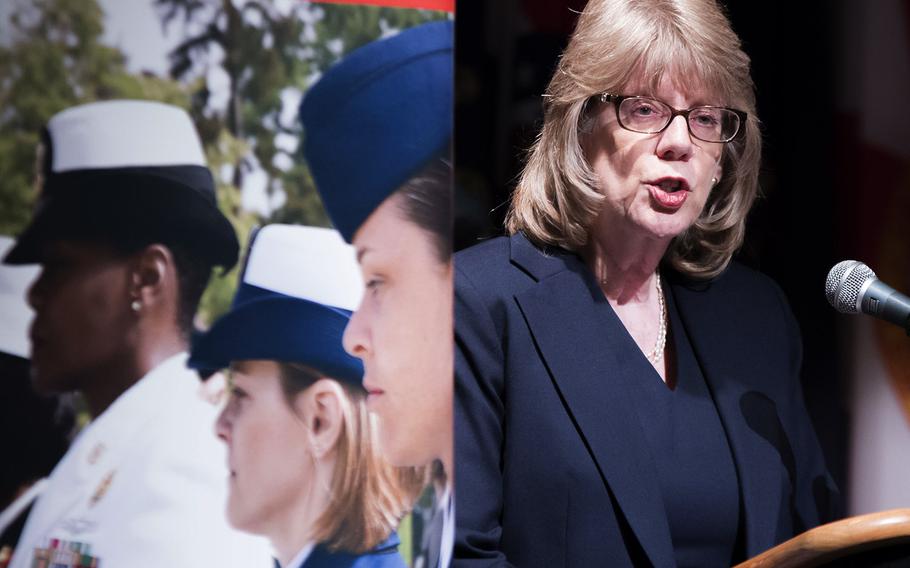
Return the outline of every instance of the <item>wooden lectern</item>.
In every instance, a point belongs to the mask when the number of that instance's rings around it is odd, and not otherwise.
[[[737,566],[736,568],[804,568],[815,567],[842,568],[859,566],[885,568],[910,567],[910,509],[895,509],[887,511],[853,517],[817,527],[799,535]]]

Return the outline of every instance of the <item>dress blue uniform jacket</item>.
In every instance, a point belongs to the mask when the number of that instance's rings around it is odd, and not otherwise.
[[[661,456],[650,452],[630,394],[637,377],[627,373],[609,348],[605,329],[612,312],[593,276],[578,256],[559,249],[539,250],[521,234],[489,241],[455,255],[456,378],[455,399],[457,504],[454,566],[675,566],[674,551],[655,466]],[[739,553],[748,558],[834,516],[836,494],[803,402],[799,379],[801,344],[798,328],[781,290],[768,278],[734,263],[719,278],[696,285],[675,274],[664,274],[715,404],[733,456],[740,489]]]
[[[399,538],[395,532],[388,539],[367,553],[361,554],[355,554],[342,551],[331,552],[322,545],[317,545],[300,566],[293,568],[406,568],[406,565],[398,552]]]

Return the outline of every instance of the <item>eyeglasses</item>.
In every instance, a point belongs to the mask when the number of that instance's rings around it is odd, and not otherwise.
[[[614,104],[617,120],[622,128],[635,132],[649,134],[655,134],[664,131],[676,116],[684,116],[690,134],[696,139],[713,143],[726,143],[732,141],[743,131],[742,127],[748,116],[744,111],[723,107],[705,105],[683,110],[676,109],[659,100],[642,96],[623,96],[604,93],[598,98],[601,102]]]

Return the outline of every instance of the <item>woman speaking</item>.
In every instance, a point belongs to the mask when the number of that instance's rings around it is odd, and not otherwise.
[[[798,328],[781,290],[769,279],[730,260],[743,239],[746,216],[756,195],[761,143],[749,63],[730,24],[714,0],[638,1],[590,0],[546,92],[544,123],[515,191],[506,223],[510,236],[485,242],[456,255],[456,466],[461,491],[457,505],[456,565],[579,566],[730,566],[827,519],[834,490],[804,405],[799,382],[801,346]]]

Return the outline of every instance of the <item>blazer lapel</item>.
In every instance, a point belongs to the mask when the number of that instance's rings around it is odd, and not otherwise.
[[[739,480],[744,517],[746,552],[750,557],[775,545],[775,528],[778,524],[779,507],[768,505],[782,503],[780,470],[766,465],[779,462],[782,458],[775,449],[750,426],[743,412],[743,405],[758,397],[767,397],[748,385],[759,385],[762,379],[760,370],[747,362],[762,361],[763,354],[746,352],[751,342],[743,336],[740,308],[735,313],[732,307],[744,305],[713,292],[711,283],[692,287],[675,281],[671,287],[681,319],[716,405],[730,445]]]
[[[674,566],[675,561],[665,509],[656,475],[655,464],[629,395],[631,384],[635,379],[606,346],[622,340],[612,336],[618,327],[609,320],[616,317],[578,258],[564,254],[546,258],[534,249],[537,260],[528,258],[527,241],[513,245],[513,259],[541,281],[516,297],[539,352],[564,403],[602,476],[651,562],[654,566]]]

